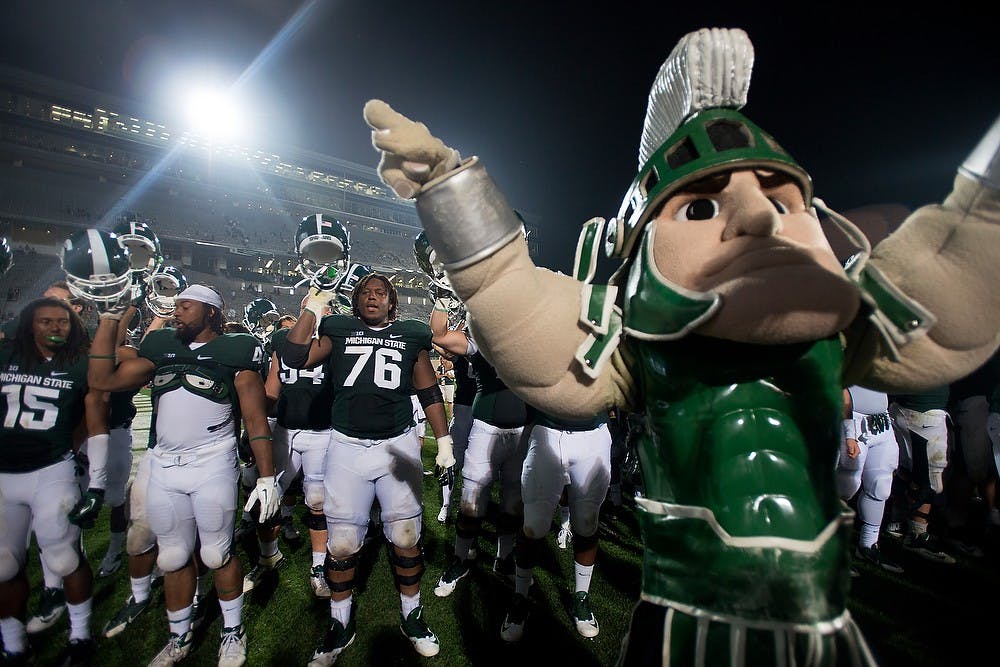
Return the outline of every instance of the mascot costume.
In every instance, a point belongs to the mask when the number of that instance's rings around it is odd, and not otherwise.
[[[644,546],[641,594],[619,660],[624,664],[871,664],[875,662],[848,609],[850,515],[837,496],[834,467],[842,431],[842,387],[857,384],[885,391],[911,391],[956,380],[981,366],[1000,345],[1000,178],[998,121],[962,166],[944,203],[919,209],[873,250],[860,230],[815,198],[809,174],[771,137],[744,115],[754,48],[742,29],[702,29],[684,36],[662,66],[652,87],[640,145],[638,171],[614,220],[589,220],[578,243],[576,276],[565,276],[532,265],[518,218],[477,157],[468,159],[380,100],[369,100],[363,112],[381,156],[379,175],[400,197],[415,198],[419,217],[456,294],[465,304],[482,350],[510,388],[539,409],[573,420],[616,407],[646,416],[646,434],[638,445],[645,493],[637,505]],[[819,208],[858,246],[845,266],[836,259],[820,225]],[[623,263],[606,286],[590,283],[600,243]]]

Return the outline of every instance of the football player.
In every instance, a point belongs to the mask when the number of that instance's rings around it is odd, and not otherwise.
[[[474,371],[466,356],[462,355],[454,355],[438,346],[437,348],[442,357],[448,358],[452,366],[454,385],[451,416],[449,424],[449,431],[452,438],[456,472],[462,470],[468,442],[468,437],[473,422],[472,407],[476,393],[476,381]],[[447,523],[453,488],[458,479],[453,482],[446,479],[441,486],[442,496],[442,506],[437,518],[438,522],[442,524]],[[471,549],[469,558],[474,560],[475,554]]]
[[[31,302],[21,313],[15,335],[0,344],[0,388],[6,399],[0,403],[0,487],[2,494],[0,517],[5,530],[0,531],[0,628],[5,662],[27,661],[30,654],[25,625],[28,582],[25,570],[29,530],[34,530],[42,560],[55,576],[61,578],[70,619],[69,660],[72,664],[88,664],[95,648],[89,630],[93,578],[91,569],[81,552],[80,528],[71,521],[69,513],[80,512],[81,496],[73,444],[83,436],[76,434],[85,427],[83,402],[88,392],[87,369],[87,336],[81,319],[66,301],[50,297]]]
[[[298,321],[288,333],[281,360],[291,368],[313,368],[329,359],[328,367],[334,388],[331,418],[333,434],[327,455],[324,510],[328,528],[326,574],[331,593],[331,624],[310,665],[331,664],[355,637],[352,591],[358,559],[368,527],[373,501],[379,501],[384,536],[388,539],[390,559],[401,602],[401,629],[421,656],[435,656],[440,650],[438,638],[427,626],[420,601],[420,580],[425,567],[422,545],[422,465],[410,395],[416,391],[438,443],[437,466],[453,474],[454,458],[440,391],[429,357],[432,336],[426,324],[415,320],[397,321],[398,296],[389,278],[373,273],[357,282],[352,295],[352,316],[328,315],[319,322],[318,338],[312,338],[317,319],[336,296],[313,288]]]
[[[527,449],[526,427],[530,421],[526,404],[506,387],[491,364],[480,353],[469,327],[458,330],[448,329],[448,308],[436,304],[429,320],[435,344],[452,354],[467,356],[475,372],[477,389],[472,408],[473,421],[469,433],[462,471],[462,490],[460,508],[456,522],[456,533],[453,558],[441,576],[435,590],[436,596],[447,597],[453,593],[459,581],[469,573],[473,561],[469,555],[487,511],[494,480],[499,484],[500,513],[497,522],[498,541],[493,570],[513,580],[515,575],[513,550],[515,536],[522,522],[521,471]]]
[[[146,506],[148,522],[158,544],[157,563],[165,571],[164,590],[170,631],[167,646],[154,658],[153,665],[171,665],[189,655],[192,647],[191,615],[196,576],[193,555],[197,538],[202,561],[213,573],[223,619],[219,666],[243,665],[246,660],[246,633],[242,626],[242,568],[239,558],[233,557],[232,543],[237,497],[237,436],[242,418],[261,474],[245,508],[258,504],[261,523],[275,514],[281,497],[273,472],[271,436],[266,417],[264,390],[259,370],[264,354],[258,340],[246,334],[222,334],[224,301],[214,288],[196,283],[176,296],[175,327],[151,331],[142,341],[137,359],[125,359],[115,368],[113,349],[115,325],[123,311],[112,304],[103,310],[94,344],[89,379],[93,387],[107,391],[125,391],[152,381],[154,448],[146,454],[152,460]]]
[[[265,388],[269,400],[277,403],[277,422],[273,431],[275,449],[289,461],[283,477],[283,498],[287,493],[287,486],[301,470],[303,493],[309,513],[306,520],[312,548],[312,563],[309,575],[309,582],[315,597],[329,600],[330,590],[326,582],[324,567],[327,549],[327,525],[323,510],[325,492],[323,478],[332,428],[330,407],[332,403],[333,389],[326,363],[311,368],[295,369],[282,362],[281,356],[290,329],[297,319],[291,318],[289,327],[282,327],[275,331],[271,339],[272,357]],[[321,315],[329,315],[331,310],[328,306]]]

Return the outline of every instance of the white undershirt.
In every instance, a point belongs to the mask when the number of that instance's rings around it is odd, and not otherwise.
[[[231,403],[217,403],[181,387],[158,397],[156,430],[157,440],[156,447],[162,454],[188,452],[205,447],[220,445],[228,441],[235,445],[235,433],[232,419],[233,409]],[[206,343],[191,343],[188,347],[194,351]],[[214,431],[209,431],[206,427],[222,424],[227,425]]]

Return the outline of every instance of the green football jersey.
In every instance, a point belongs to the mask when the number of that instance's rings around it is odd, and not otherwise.
[[[263,350],[258,340],[249,334],[235,333],[222,335],[192,350],[177,338],[173,327],[150,331],[140,344],[139,355],[153,362],[156,368],[152,384],[153,418],[151,426],[151,440],[156,426],[157,402],[163,394],[180,389],[218,403],[229,403],[237,413],[239,405],[234,383],[235,375],[244,369],[260,373],[263,360]]]
[[[334,345],[328,366],[335,393],[332,406],[332,424],[335,429],[351,437],[375,439],[384,439],[398,435],[414,424],[412,398],[412,372],[420,352],[431,350],[431,333],[427,324],[416,320],[396,321],[379,330],[372,329],[357,318],[339,315],[330,315],[323,318],[319,330],[320,335],[328,336]]]
[[[313,368],[303,369],[290,368],[280,359],[287,339],[289,329],[278,329],[271,338],[271,347],[278,356],[279,364],[278,374],[281,384],[279,399],[277,403],[277,423],[288,429],[326,430],[331,428],[331,410],[333,398],[333,389],[327,362]]]
[[[83,353],[75,363],[65,367],[57,366],[51,361],[29,366],[16,356],[12,342],[0,343],[0,390],[4,395],[0,405],[0,418],[2,422],[2,436],[0,440],[0,472],[26,472],[36,470],[61,460],[73,448],[73,431],[84,417],[84,397],[87,392],[87,357]]]
[[[493,366],[478,351],[468,358],[476,376],[477,391],[473,403],[473,417],[479,420],[499,428],[514,428],[524,426],[530,422],[526,404],[509,389],[497,374]]]

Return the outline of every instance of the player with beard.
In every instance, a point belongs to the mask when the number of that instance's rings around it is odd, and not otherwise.
[[[401,603],[401,629],[421,656],[434,656],[441,650],[437,638],[424,621],[419,586],[425,563],[422,546],[422,465],[410,394],[416,392],[438,443],[437,465],[453,475],[454,459],[440,390],[430,361],[431,333],[427,324],[413,320],[396,321],[398,296],[388,277],[372,273],[359,281],[352,292],[352,316],[328,315],[320,321],[317,339],[312,337],[317,318],[334,296],[313,287],[296,325],[289,332],[280,358],[290,368],[313,368],[327,360],[334,393],[331,412],[333,433],[327,454],[324,509],[328,530],[326,576],[331,592],[331,625],[322,644],[315,650],[311,665],[331,665],[355,637],[352,591],[358,559],[368,527],[371,506],[379,500],[383,532],[390,544],[389,555]]]
[[[280,494],[273,473],[271,437],[267,422],[263,383],[258,370],[264,355],[257,339],[245,334],[222,334],[224,301],[215,289],[204,285],[192,285],[176,297],[175,327],[150,332],[141,342],[138,358],[123,360],[116,369],[112,363],[94,363],[89,378],[92,386],[107,391],[122,391],[152,382],[153,417],[151,431],[156,446],[146,455],[152,457],[147,503],[147,518],[158,543],[158,563],[165,573],[164,589],[170,630],[168,645],[153,659],[153,665],[172,665],[187,656],[192,649],[191,612],[196,577],[193,557],[197,537],[200,543],[200,558],[213,573],[223,619],[222,639],[219,650],[219,666],[242,665],[246,660],[246,635],[242,625],[242,565],[231,551],[237,499],[237,436],[241,419],[246,426],[261,475],[247,502],[248,507],[260,502],[260,521],[265,521],[277,511]],[[103,312],[93,347],[93,360],[113,360],[113,335],[120,312],[113,307]]]
[[[2,422],[0,454],[0,488],[2,492],[0,520],[5,528],[0,534],[0,627],[3,637],[4,664],[27,660],[31,650],[26,640],[25,624],[28,583],[25,567],[30,530],[34,530],[42,558],[50,571],[62,579],[70,620],[68,664],[88,664],[95,648],[89,630],[93,579],[92,570],[81,553],[80,528],[72,523],[66,510],[78,511],[81,495],[74,457],[74,442],[79,440],[84,422],[84,400],[87,393],[87,337],[81,320],[69,304],[57,298],[43,298],[32,302],[22,311],[14,337],[0,345],[0,388],[6,399],[0,403]]]

